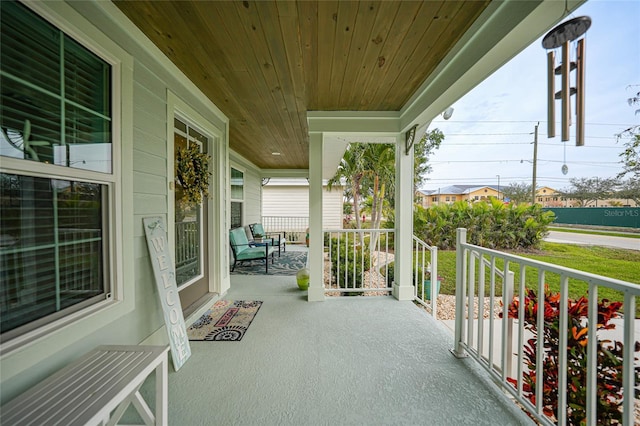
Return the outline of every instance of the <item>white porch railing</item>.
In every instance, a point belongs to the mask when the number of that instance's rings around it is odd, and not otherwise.
[[[439,292],[440,282],[440,277],[438,276],[437,253],[437,247],[430,246],[414,235],[413,238],[413,267],[414,293],[415,301],[426,307],[430,308],[432,316],[437,320],[437,297]]]
[[[199,226],[196,221],[184,221],[175,223],[175,227],[176,251],[175,255],[176,271],[176,280],[180,285],[199,273],[200,267],[200,243]]]
[[[285,237],[288,243],[297,243],[304,244],[309,225],[309,221],[308,217],[295,217],[273,216],[262,216],[262,223],[263,227],[267,233],[272,232],[282,232],[286,233]]]
[[[567,377],[568,365],[568,336],[572,331],[568,310],[570,286],[586,286],[588,290],[588,324],[598,324],[598,293],[600,289],[619,292],[623,297],[624,316],[616,321],[624,330],[615,337],[593,327],[588,328],[587,337],[586,416],[588,425],[595,425],[597,421],[598,384],[597,343],[607,343],[603,338],[623,341],[622,385],[624,392],[622,403],[622,425],[636,425],[634,418],[634,389],[639,385],[635,381],[634,359],[636,299],[640,293],[639,285],[529,259],[466,243],[466,229],[458,229],[457,241],[455,346],[452,352],[459,357],[470,356],[491,375],[498,384],[515,398],[526,410],[543,425],[568,424],[569,407],[567,395],[572,377]],[[524,302],[518,304],[518,320],[508,319],[507,310],[515,294],[522,302],[528,290],[525,286],[527,275],[533,276],[537,283],[536,291],[538,304],[545,305],[545,285],[548,279],[559,281],[560,291],[558,317],[558,329],[567,331],[559,333],[558,349],[545,347],[543,338],[534,341],[536,366],[544,366],[544,356],[551,350],[557,350],[558,357],[557,402],[557,418],[549,417],[543,412],[543,387],[547,381],[543,367],[535,369],[535,405],[526,397],[523,378],[525,373],[533,373],[526,367],[524,347],[532,336],[525,328]],[[543,336],[545,328],[545,309],[538,309],[535,315],[538,336]],[[506,276],[496,266],[497,261],[504,264],[503,271],[510,271],[510,266],[517,265],[518,287],[514,289],[514,272],[508,272]],[[488,319],[483,320],[485,292],[487,281],[489,286],[489,312]],[[502,307],[496,299],[496,291],[501,291],[504,303]],[[494,310],[502,311],[502,318],[496,318]],[[474,312],[477,302],[479,311],[474,321]],[[488,321],[488,337],[484,328]],[[508,377],[516,384],[510,384]],[[515,361],[515,378],[513,367]]]
[[[367,229],[359,230],[355,229],[347,230],[341,229],[339,230],[324,230],[325,265],[324,274],[325,293],[329,295],[347,294],[384,295],[392,291],[392,282],[389,275],[389,264],[395,258],[391,252],[393,246],[394,230],[386,229]]]

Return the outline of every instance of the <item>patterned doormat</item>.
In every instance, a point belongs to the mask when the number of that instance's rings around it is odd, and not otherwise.
[[[306,267],[307,252],[291,251],[281,252],[281,257],[278,257],[277,252],[275,255],[273,264],[269,263],[269,275],[278,275],[295,276],[298,270]],[[264,260],[254,260],[248,262],[238,263],[232,273],[234,275],[265,275],[265,267]]]
[[[243,337],[261,306],[263,301],[239,301],[219,300],[201,317],[190,326],[187,330],[187,334],[190,341],[240,341]]]

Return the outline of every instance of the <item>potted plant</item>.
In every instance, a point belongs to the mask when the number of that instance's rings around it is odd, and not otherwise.
[[[426,298],[430,299],[431,295],[431,284],[430,273],[425,274],[424,287],[424,292]],[[444,279],[440,276],[438,276],[436,282],[436,296],[438,295],[440,290],[441,282]]]
[[[306,268],[302,268],[297,272],[296,276],[297,284],[300,290],[307,290],[309,285],[310,274],[308,269]]]
[[[424,281],[420,282],[422,275],[422,268],[413,266],[413,282],[415,282],[417,277],[418,285],[417,294],[422,295],[422,287],[424,287],[424,297],[427,299],[431,299],[431,273],[427,270],[424,271]],[[395,278],[395,266],[393,261],[390,264],[384,267],[380,268],[380,274],[384,276],[386,272],[387,281],[387,285],[391,287]],[[436,283],[436,295],[440,294],[440,286],[444,280],[439,274]]]
[[[261,233],[257,233],[255,234],[254,235],[254,241],[257,242],[262,242],[263,240],[264,235],[260,234]]]

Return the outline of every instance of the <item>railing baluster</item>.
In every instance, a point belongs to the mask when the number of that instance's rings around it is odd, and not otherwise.
[[[524,323],[525,307],[526,289],[525,285],[526,279],[526,269],[525,265],[520,265],[519,301],[518,310],[519,327],[518,334],[518,360],[517,393],[519,398],[523,398],[523,377],[524,355],[523,351],[524,345],[524,336],[525,330]],[[506,300],[505,304],[509,302]]]
[[[430,250],[431,254],[430,276],[431,282],[431,294],[432,316],[437,320],[437,298],[439,291],[438,261],[438,251],[437,247],[434,247]],[[422,250],[425,252],[426,248]]]
[[[597,376],[596,372],[597,368],[597,334],[598,306],[598,289],[597,284],[589,281],[588,321],[588,329],[587,334],[588,338],[587,349],[587,399],[586,403],[587,425],[596,425],[597,411]]]
[[[567,359],[568,337],[569,326],[568,321],[568,278],[565,274],[560,276],[560,293],[559,342],[558,380],[558,411],[557,415],[558,421],[558,425],[562,426],[566,424],[567,407]]]
[[[484,302],[485,296],[486,274],[486,263],[484,258],[482,258],[479,267],[478,301],[479,308],[482,307],[482,314],[478,314],[479,318],[478,325],[478,352],[481,358],[484,353]]]
[[[624,340],[625,344],[623,350],[623,395],[625,395],[623,403],[623,416],[622,425],[629,425],[634,424],[634,417],[635,389],[638,384],[635,380],[634,357],[635,359],[635,326],[636,296],[632,295],[628,290],[624,294]]]
[[[473,337],[474,329],[473,325],[474,321],[474,306],[476,267],[476,260],[479,254],[475,252],[471,252],[469,259],[469,276],[468,287],[467,310],[467,344],[470,348],[474,346],[474,339]],[[483,260],[480,257],[480,262]]]
[[[494,365],[493,356],[494,329],[493,313],[494,311],[495,289],[495,283],[496,267],[495,263],[496,259],[495,256],[491,255],[490,272],[490,288],[489,311],[489,343],[488,348],[489,354],[488,358],[489,360],[489,365],[492,369]]]
[[[543,415],[543,393],[544,379],[543,375],[544,340],[542,337],[544,335],[545,289],[545,271],[540,268],[538,270],[538,307],[542,307],[537,310],[537,333],[538,337],[537,341],[536,358],[536,408],[539,415]]]

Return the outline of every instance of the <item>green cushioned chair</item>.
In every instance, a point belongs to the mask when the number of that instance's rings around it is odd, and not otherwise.
[[[286,252],[286,241],[284,232],[265,232],[262,224],[258,223],[248,225],[250,230],[253,238],[256,240],[256,235],[261,235],[264,241],[270,242],[270,245],[278,248],[278,253],[280,258],[281,253],[281,249]]]
[[[233,229],[229,231],[229,239],[234,258],[234,263],[231,271],[233,272],[237,263],[247,261],[264,259],[265,263],[265,270],[268,275],[268,268],[269,254],[271,257],[271,262],[274,263],[274,257],[275,249],[268,240],[258,245],[248,241],[247,236],[243,227]]]

